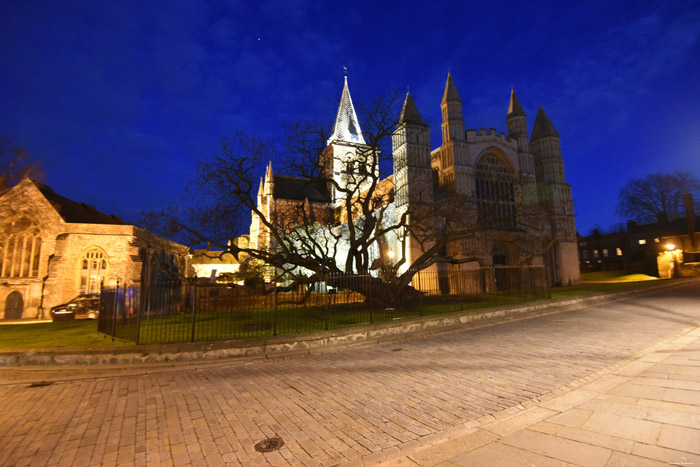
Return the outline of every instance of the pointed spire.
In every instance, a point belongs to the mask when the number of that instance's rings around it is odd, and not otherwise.
[[[537,114],[534,125],[530,141],[533,141],[547,137],[554,137],[559,138],[560,136],[554,127],[552,123],[542,108],[540,107]]]
[[[258,197],[260,197],[263,195],[264,191],[264,184],[263,177],[260,177],[260,181],[258,193]]]
[[[405,100],[400,117],[398,123],[400,125],[404,123],[409,123],[421,125],[425,125],[413,99],[409,92],[407,92]]]
[[[526,116],[526,115],[513,89],[512,88],[511,92],[509,108],[507,116],[515,115],[520,116]]]
[[[442,102],[452,101],[456,100],[461,102],[461,98],[457,90],[453,80],[450,73],[448,71],[448,75],[444,93]]]
[[[266,169],[266,176],[265,174],[266,182],[267,182],[271,181],[273,177],[272,168],[272,162],[270,161]]]
[[[355,110],[353,106],[348,86],[347,77],[345,75],[345,82],[338,110],[333,132],[327,143],[328,145],[333,141],[338,141],[355,143],[360,144],[365,144]]]

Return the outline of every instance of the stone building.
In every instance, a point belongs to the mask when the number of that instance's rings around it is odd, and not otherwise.
[[[571,187],[566,182],[559,134],[541,107],[535,119],[532,135],[528,134],[526,114],[513,90],[506,118],[507,134],[493,129],[465,129],[461,98],[452,77],[448,74],[441,104],[442,116],[442,143],[431,150],[430,128],[423,120],[409,92],[406,97],[397,126],[392,138],[393,174],[376,184],[392,194],[392,214],[397,217],[407,213],[411,219],[419,219],[429,228],[441,219],[418,214],[428,206],[437,206],[450,194],[468,202],[463,218],[467,222],[484,226],[469,239],[449,242],[444,256],[454,258],[477,258],[478,265],[511,265],[532,264],[546,266],[550,283],[562,285],[578,283],[580,278]],[[274,174],[270,165],[258,191],[258,210],[271,220],[288,207],[306,203],[317,218],[342,223],[343,215],[337,211],[343,200],[330,186],[310,179],[295,179]],[[354,177],[347,167],[359,174],[379,170],[360,155],[366,146],[350,95],[346,78],[333,132],[321,157],[321,164],[326,176],[341,187]],[[251,246],[267,249],[273,245],[261,220],[253,211],[250,235]],[[407,266],[427,248],[413,238],[406,249],[397,245],[392,249],[405,257]],[[537,239],[548,238],[546,247],[538,251]],[[388,238],[386,242],[396,244],[398,238]],[[536,218],[528,217],[537,212]]]
[[[166,277],[173,277],[187,269],[187,249],[181,245],[156,236],[117,217],[105,215],[90,205],[73,201],[54,192],[50,187],[26,178],[0,196],[0,318],[5,319],[48,317],[51,307],[68,301],[80,294],[97,293],[102,285],[109,286],[119,284],[138,285],[144,280],[153,282]]]

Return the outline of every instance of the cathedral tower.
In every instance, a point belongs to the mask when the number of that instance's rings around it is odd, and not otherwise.
[[[580,279],[572,195],[570,186],[566,182],[560,144],[560,136],[543,109],[539,107],[530,141],[530,145],[535,161],[536,176],[539,189],[540,202],[550,214],[553,221],[552,230],[556,242],[549,255],[550,265],[553,270],[553,282],[562,285],[578,283]]]
[[[370,186],[372,175],[376,178],[379,170],[376,151],[365,143],[359,123],[350,94],[346,76],[332,135],[327,141],[327,146],[321,156],[321,162],[326,177],[333,180],[341,189],[353,190],[351,196],[356,196]],[[333,205],[336,206],[343,202],[343,195],[332,184],[329,188]]]
[[[535,167],[534,158],[530,150],[527,127],[527,117],[513,89],[511,93],[509,107],[506,122],[509,137],[517,140],[518,150],[518,162],[522,184],[524,202],[531,203],[537,203],[535,181]]]
[[[469,166],[469,162],[465,131],[465,125],[462,112],[462,101],[452,78],[449,72],[441,104],[442,116],[442,131],[443,143],[439,150],[440,163],[438,164],[440,171],[440,183],[450,191],[469,196],[473,195],[473,169]]]
[[[424,248],[429,247],[424,238],[434,232],[434,201],[430,146],[430,127],[424,123],[411,95],[407,93],[397,127],[392,137],[394,172],[394,200],[398,219],[407,212],[408,216],[407,227],[405,234],[409,234],[403,252],[398,252],[405,258],[407,267],[422,254]]]

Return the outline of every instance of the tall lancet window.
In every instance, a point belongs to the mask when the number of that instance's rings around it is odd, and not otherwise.
[[[91,248],[84,253],[80,261],[80,271],[79,290],[81,294],[90,293],[99,293],[101,285],[105,277],[107,266],[107,256],[100,248]]]
[[[484,224],[490,227],[506,228],[515,226],[516,215],[514,174],[500,155],[492,153],[487,153],[479,159],[475,169],[475,188],[478,217]]]

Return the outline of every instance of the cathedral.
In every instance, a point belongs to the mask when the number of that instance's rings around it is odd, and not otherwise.
[[[257,198],[257,211],[267,219],[274,219],[281,213],[303,205],[314,223],[340,225],[347,221],[347,209],[343,215],[344,196],[349,192],[341,189],[359,179],[356,193],[378,192],[390,194],[382,207],[384,223],[408,218],[413,227],[390,233],[378,240],[372,254],[381,260],[383,251],[390,251],[393,262],[409,267],[430,248],[430,242],[415,232],[437,229],[448,221],[439,213],[451,209],[459,211],[458,222],[474,227],[463,237],[455,236],[435,255],[447,259],[441,268],[448,268],[460,261],[468,267],[533,265],[545,267],[551,285],[570,285],[580,282],[571,186],[566,183],[559,133],[543,110],[538,109],[532,133],[528,135],[527,116],[513,90],[506,117],[507,133],[489,129],[466,129],[462,109],[462,100],[452,77],[448,74],[442,100],[441,146],[431,149],[430,128],[424,121],[411,95],[407,93],[400,116],[392,137],[393,174],[379,181],[379,165],[360,155],[367,146],[352,102],[346,77],[333,132],[320,159],[324,181],[275,174],[270,163],[261,181]],[[275,248],[269,229],[254,210],[248,242],[253,249]],[[460,199],[460,208],[449,208],[447,199]],[[425,216],[426,205],[433,214]],[[368,173],[374,177],[354,177]]]

